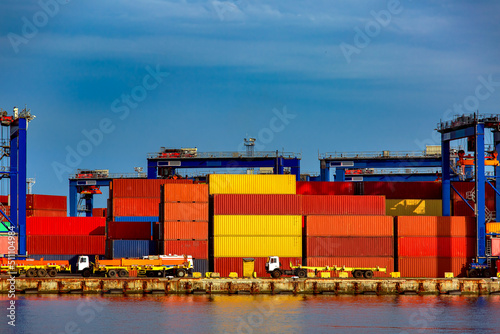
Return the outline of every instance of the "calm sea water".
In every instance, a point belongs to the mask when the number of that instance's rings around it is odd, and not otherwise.
[[[6,296],[0,296],[1,314],[0,333],[229,333],[431,333],[500,333],[500,296],[480,297],[440,296],[235,296],[95,296],[88,297],[75,296],[20,296],[16,304],[16,330],[7,325],[6,308],[9,302]]]

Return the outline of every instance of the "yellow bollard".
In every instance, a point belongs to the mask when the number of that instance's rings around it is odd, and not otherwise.
[[[348,278],[349,276],[350,275],[346,272],[340,272],[339,274],[339,278]]]
[[[229,274],[229,278],[238,278],[238,273],[234,272],[230,272]]]
[[[210,278],[212,273],[213,272],[206,272],[205,275],[206,278]]]
[[[220,273],[218,273],[212,272],[210,276],[212,278],[220,278]]]
[[[400,272],[391,272],[391,277],[394,278],[400,278],[401,276]]]
[[[314,272],[308,272],[307,277],[310,278],[315,278],[316,276]]]
[[[199,272],[195,272],[192,274],[193,278],[201,278],[202,276],[203,275]]]
[[[454,278],[454,273],[452,272],[445,272],[445,278]]]

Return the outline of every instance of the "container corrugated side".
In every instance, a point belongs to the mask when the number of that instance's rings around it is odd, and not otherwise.
[[[35,194],[27,194],[26,197],[26,209],[33,210],[42,210],[63,211],[67,211],[67,200],[66,196],[41,195]]]
[[[306,216],[306,236],[313,236],[387,236],[392,237],[393,235],[394,218],[385,216],[331,216],[322,215],[318,216]]]
[[[389,199],[415,198],[424,199],[442,199],[442,187],[440,182],[429,181],[421,182],[387,182],[382,181],[378,182],[363,182],[363,195],[382,195]]]
[[[109,242],[112,250],[111,253],[113,258],[142,258],[143,256],[156,255],[158,254],[156,248],[156,242],[149,240],[111,240],[107,242]]]
[[[209,263],[208,259],[193,259],[193,272],[199,272],[203,275],[201,276],[204,277],[206,272],[210,271],[209,270]]]
[[[88,217],[29,217],[26,221],[26,235],[79,235],[83,236],[88,235],[105,235],[106,218]]]
[[[104,219],[107,215],[107,209],[105,208],[93,208],[92,211],[92,217],[104,217]]]
[[[120,216],[116,217],[114,217],[114,221],[119,222],[158,222],[160,217],[156,216]]]
[[[162,221],[209,221],[209,203],[162,203],[163,211],[162,216],[160,217]]]
[[[459,198],[460,199],[455,199],[452,204],[453,214],[455,216],[462,216],[475,217],[475,213],[473,209],[470,209],[475,207],[475,203],[473,201],[469,200],[467,201],[471,207],[468,206],[466,202]],[[496,211],[495,203],[495,199],[486,199],[485,204],[486,208],[487,208],[491,211]]]
[[[204,184],[166,184],[162,185],[163,197],[163,202],[200,202],[205,203],[209,201],[208,185]]]
[[[161,254],[168,255],[170,254],[175,255],[191,255],[195,259],[208,259],[208,240],[167,240],[163,241],[160,241],[161,249],[160,247]]]
[[[27,250],[28,254],[50,254],[54,255],[69,254],[93,254],[104,255],[106,246],[106,236],[62,236],[52,235],[48,236],[38,235],[29,235],[27,238]]]
[[[471,237],[398,237],[398,255],[404,257],[471,257],[475,256],[476,239]]]
[[[302,236],[302,216],[295,216],[275,215],[271,216],[265,215],[238,215],[234,216],[230,215],[219,215],[214,217],[214,236],[285,236]]]
[[[152,240],[152,226],[153,222],[121,222],[111,221],[107,223],[107,238],[110,239],[138,240]]]
[[[302,257],[302,238],[294,236],[290,237],[254,236],[220,236],[218,237],[214,237],[214,257],[265,257],[270,255],[284,257]]]
[[[17,236],[13,236],[9,237],[8,235],[0,235],[0,255],[17,254],[18,248],[18,238]]]
[[[496,223],[486,223],[486,233],[500,233],[500,223],[494,222]]]
[[[340,196],[318,195],[304,195],[302,198],[303,215],[380,215],[385,216],[386,211],[385,202],[385,198],[382,196]]]
[[[113,213],[112,211],[113,216],[159,216],[159,207],[160,199],[159,194],[157,198],[117,198],[113,199],[112,205]]]
[[[472,192],[475,188],[475,182],[467,182],[457,181],[455,182],[451,182],[451,184],[464,198],[468,198],[467,193],[468,193]],[[496,194],[493,188],[487,183],[485,183],[485,199],[488,200],[494,200]],[[451,192],[452,196],[452,200],[461,200],[460,196],[452,189]],[[492,185],[495,186],[495,182],[492,182]]]
[[[297,190],[297,194],[302,195],[355,195],[355,188],[353,182],[328,182],[306,181],[300,181],[296,183]]]
[[[238,277],[243,277],[243,257],[230,257],[228,258],[214,258],[214,272],[220,273],[221,277],[228,277],[230,272],[236,272],[238,275]],[[268,257],[254,257],[254,270],[258,277],[265,277],[269,278],[270,274],[266,273],[265,265],[268,260]],[[302,257],[280,257],[280,260],[282,269],[289,270],[291,261],[293,265],[298,265],[302,264]]]
[[[29,217],[67,217],[67,211],[65,210],[35,210],[30,209],[26,210],[26,216]]]
[[[318,267],[331,267],[336,266],[340,267],[344,266],[349,267],[375,268],[377,267],[382,268],[386,268],[388,272],[380,272],[374,271],[374,277],[390,277],[390,273],[394,271],[394,257],[308,257],[306,260],[307,266]],[[339,277],[339,271],[331,271],[331,277]],[[351,277],[353,276],[350,274],[348,275]]]
[[[296,194],[296,175],[249,175],[227,174],[211,174],[209,177],[209,190],[211,195],[216,194]]]
[[[394,239],[391,237],[307,237],[307,257],[377,257],[394,256]]]
[[[444,278],[446,272],[453,272],[455,277],[466,277],[468,265],[472,262],[473,258],[460,258],[456,257],[452,258],[413,257],[398,257],[398,269],[401,274],[401,277],[408,278]]]
[[[301,197],[297,195],[265,195],[251,195],[218,194],[213,196],[214,208],[214,214],[217,215],[302,215],[301,201]]]
[[[425,216],[400,216],[396,218],[399,237],[408,236],[424,236],[435,237],[439,236],[444,237],[463,237],[467,236],[474,237],[476,234],[476,223],[475,218],[469,217],[447,217]]]
[[[389,216],[419,216],[417,215],[426,216],[442,216],[442,200],[435,200],[413,199],[386,199],[386,214]]]
[[[110,198],[119,198],[123,197],[128,198],[150,198],[154,197],[160,199],[161,185],[166,184],[192,184],[193,180],[181,179],[174,180],[168,179],[130,179],[125,178],[121,179],[114,179],[110,187]]]
[[[208,222],[186,222],[168,221],[160,223],[160,236],[162,240],[174,240],[178,239],[183,240],[208,240],[209,236],[209,229]]]

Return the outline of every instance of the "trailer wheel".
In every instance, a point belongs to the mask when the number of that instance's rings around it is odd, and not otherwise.
[[[126,277],[130,274],[126,271],[128,270],[122,269],[118,272],[118,276],[121,277]]]
[[[56,277],[57,275],[57,270],[53,268],[51,269],[49,269],[48,272],[48,276],[51,277]]]
[[[88,268],[84,269],[82,272],[82,276],[86,278],[90,277],[91,275],[92,274],[90,269]]]
[[[183,269],[181,269],[177,270],[177,274],[176,272],[177,277],[180,277],[181,278],[186,276],[187,272]]]
[[[354,270],[352,273],[353,277],[357,279],[361,279],[363,276],[363,272],[359,270]]]
[[[363,276],[367,279],[369,279],[373,278],[374,274],[373,271],[369,270],[368,270],[366,271],[365,271]]]
[[[471,269],[470,271],[469,269],[468,276],[470,278],[475,278],[479,277],[479,272],[475,269]]]
[[[271,274],[273,278],[280,278],[282,273],[281,272],[279,269],[275,269],[272,273],[273,274]]]
[[[300,278],[306,278],[307,276],[307,270],[303,269],[299,269],[297,273],[297,276]]]
[[[26,277],[35,277],[36,275],[36,270],[33,268],[31,268],[27,270],[26,273]]]
[[[37,270],[37,276],[39,277],[43,277],[47,276],[47,271],[45,269],[41,268]]]
[[[482,274],[483,277],[486,278],[491,278],[491,271],[489,269],[485,269]]]
[[[114,270],[109,270],[108,273],[108,277],[112,278],[116,278],[117,276],[117,272]]]

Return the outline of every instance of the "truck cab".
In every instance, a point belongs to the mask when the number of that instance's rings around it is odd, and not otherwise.
[[[80,256],[78,257],[77,270],[79,272],[81,272],[86,269],[91,267],[90,261],[88,256]]]
[[[280,264],[279,257],[275,256],[270,256],[268,260],[268,262],[266,262],[266,271],[270,273],[277,269],[280,269]]]

